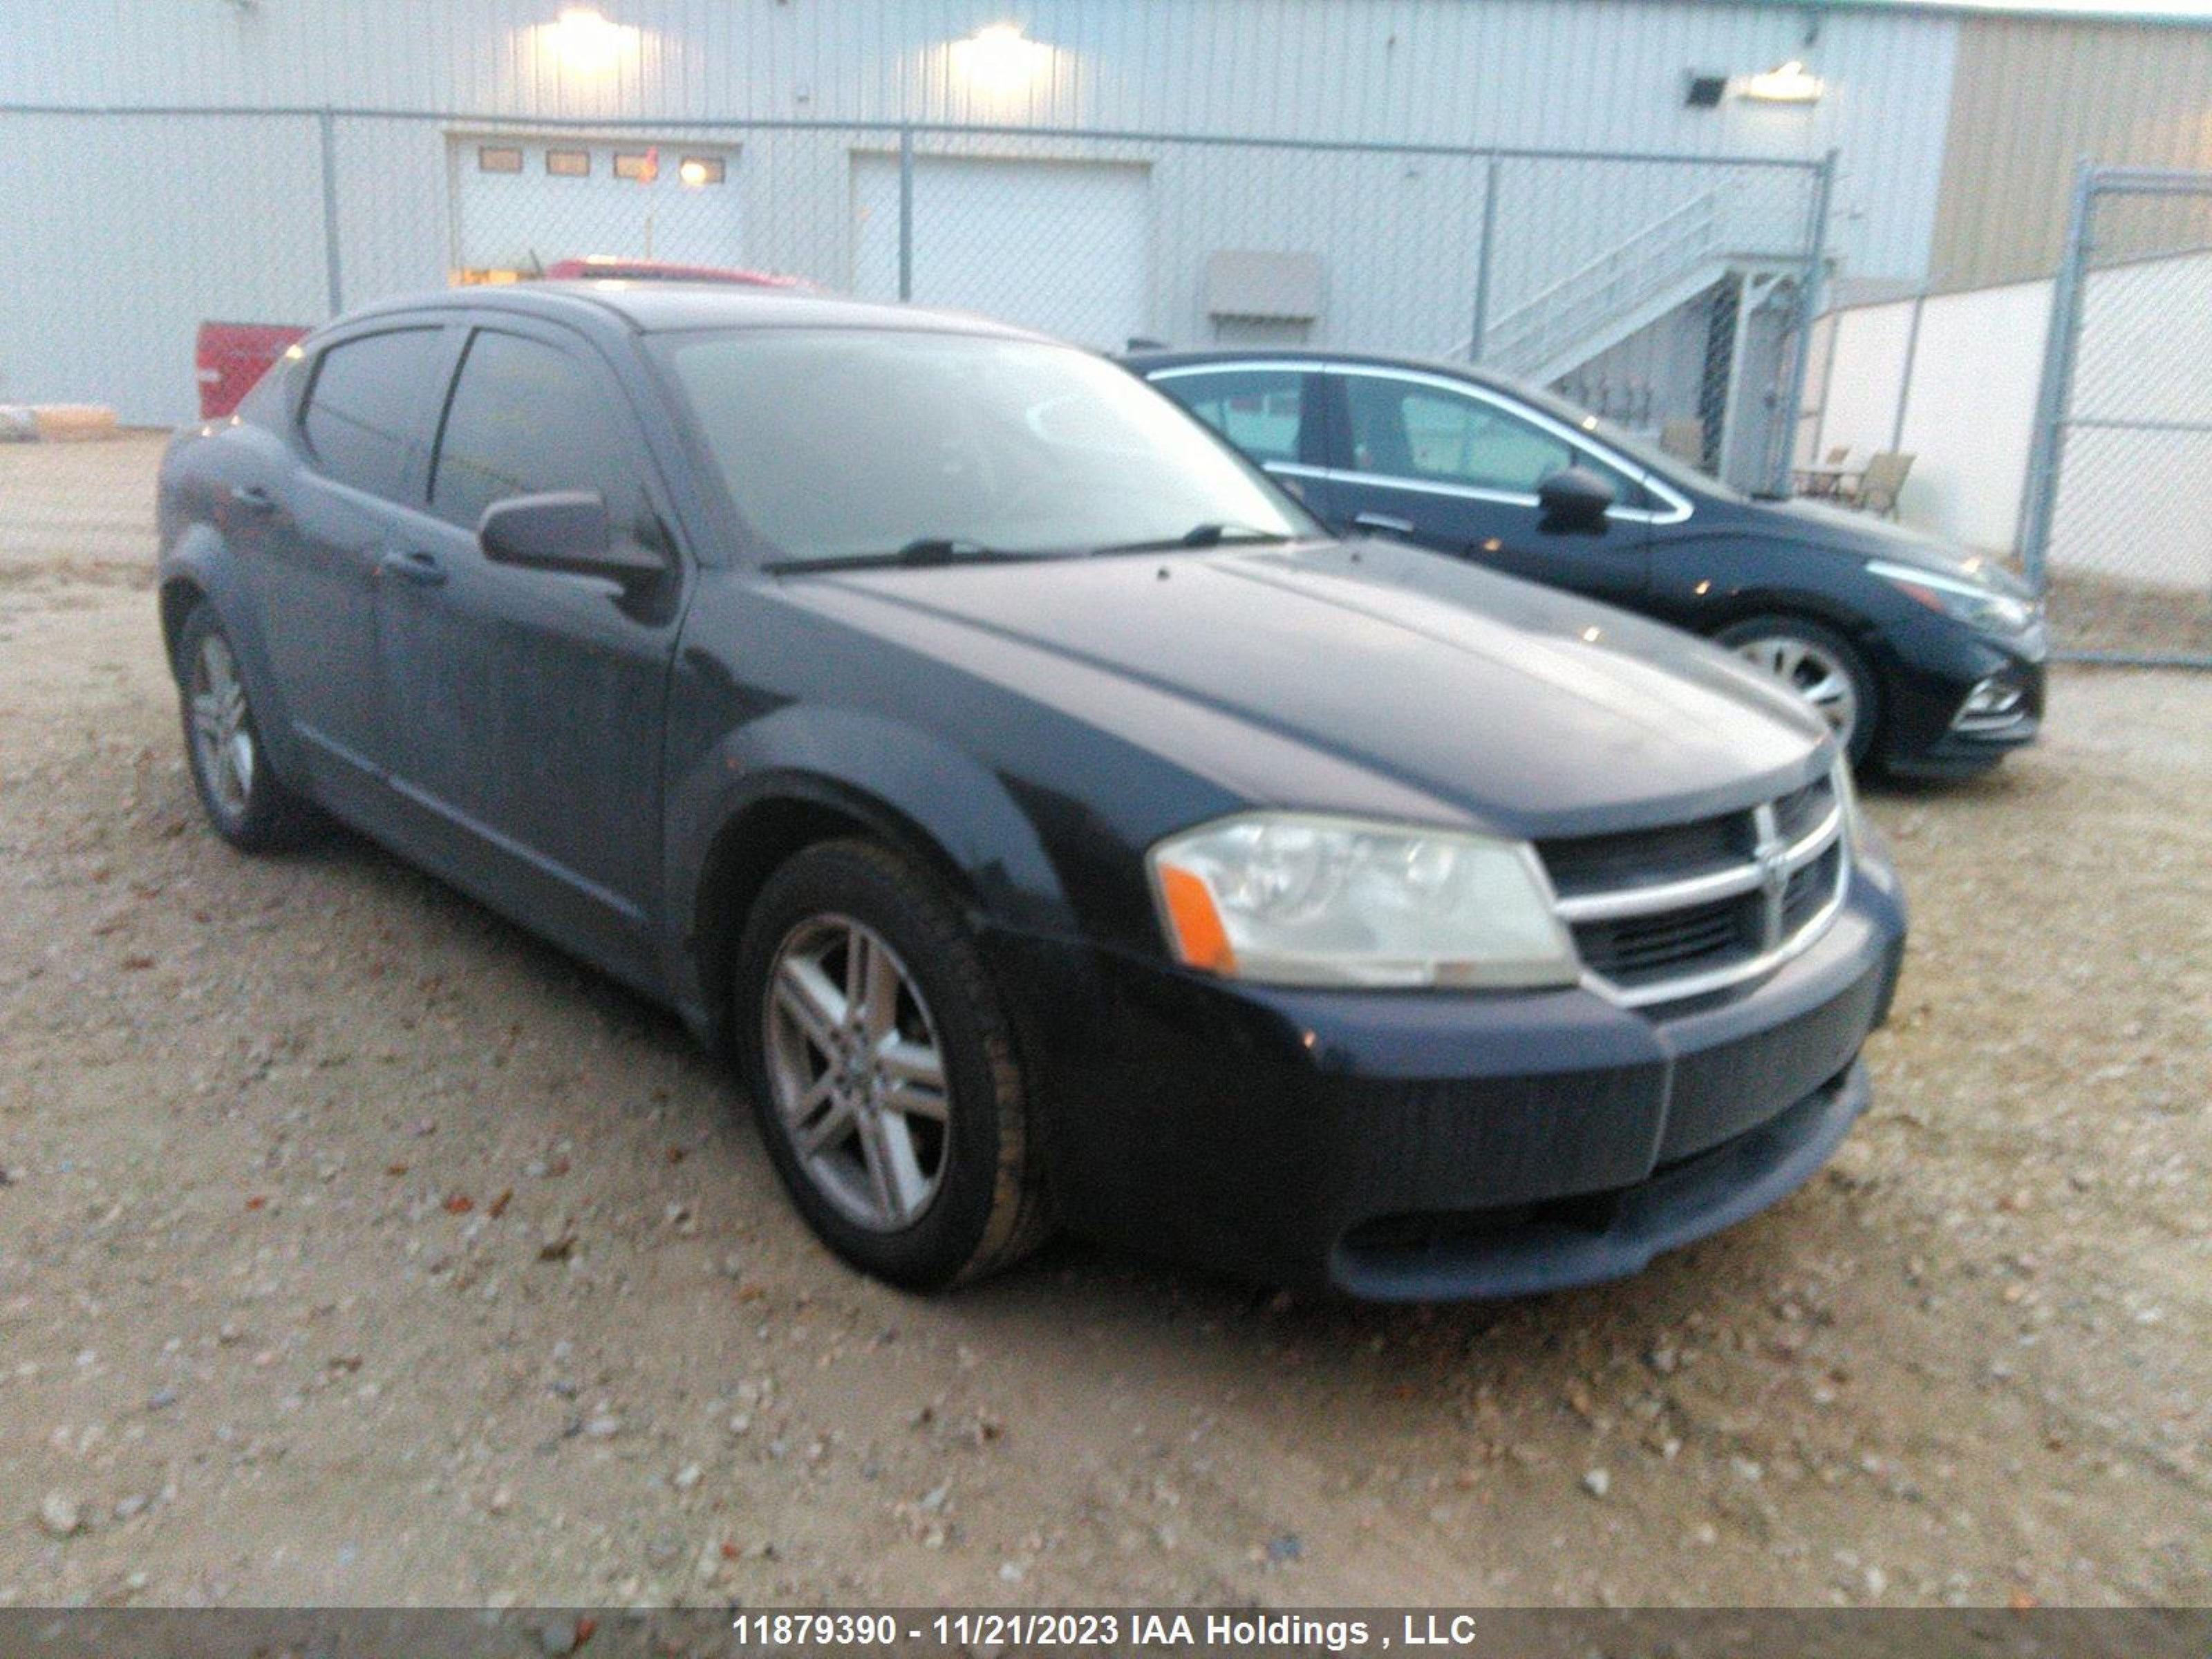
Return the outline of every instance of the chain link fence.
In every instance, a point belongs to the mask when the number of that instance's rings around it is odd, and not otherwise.
[[[2078,178],[2066,255],[2057,276],[2023,521],[2022,551],[2029,578],[2045,589],[2057,653],[2079,659],[2212,666],[2212,517],[2205,513],[2204,478],[2212,475],[2212,174],[2084,166]]]
[[[402,112],[0,109],[0,151],[14,160],[20,231],[0,246],[9,301],[0,317],[0,399],[83,398],[114,403],[130,420],[189,419],[191,339],[203,320],[308,324],[376,298],[451,283],[531,281],[574,258],[623,259],[772,272],[866,297],[972,309],[1112,351],[1140,339],[1182,346],[1321,347],[1472,359],[1561,392],[1747,488],[1781,484],[1816,279],[1829,162],[900,124],[569,122]]]

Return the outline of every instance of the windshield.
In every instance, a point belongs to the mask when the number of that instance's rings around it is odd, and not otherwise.
[[[1165,397],[1121,368],[1075,349],[1042,342],[927,331],[769,329],[659,336],[655,348],[673,371],[734,506],[779,562],[830,563],[887,557],[924,543],[951,554],[1071,554],[1137,545],[1325,534],[1267,480]]]

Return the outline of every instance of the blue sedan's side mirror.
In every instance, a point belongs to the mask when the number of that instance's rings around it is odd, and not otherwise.
[[[1542,527],[1547,530],[1601,533],[1607,526],[1607,514],[1615,502],[1615,491],[1607,481],[1589,469],[1572,465],[1545,478],[1538,488],[1538,500],[1542,511]]]

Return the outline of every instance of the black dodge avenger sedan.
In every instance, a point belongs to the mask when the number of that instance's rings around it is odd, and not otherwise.
[[[216,830],[246,850],[274,847],[325,811],[658,1000],[738,1062],[774,1164],[807,1221],[850,1262],[904,1286],[937,1287],[1007,1262],[1054,1226],[1290,1283],[1394,1298],[1504,1294],[1610,1279],[1772,1203],[1820,1167],[1869,1100],[1859,1047],[1891,1000],[1905,930],[1893,868],[1856,812],[1835,739],[1811,708],[1722,651],[1612,609],[1386,541],[1340,541],[1176,403],[1109,362],[980,320],[816,297],[613,283],[454,292],[358,312],[303,341],[225,425],[181,434],[161,470],[160,599],[194,780]]]
[[[1470,367],[1334,352],[1139,354],[1129,365],[1187,405],[1298,492],[1311,511],[1350,533],[1388,534],[1650,615],[1716,640],[1791,685],[1821,710],[1851,757],[1903,774],[1955,776],[1984,770],[2037,736],[2043,708],[2045,633],[2039,606],[2003,568],[1927,538],[1828,505],[1750,499],[1635,437],[1533,387]]]

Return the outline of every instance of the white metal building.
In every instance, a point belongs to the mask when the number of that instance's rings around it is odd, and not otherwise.
[[[1488,356],[1650,427],[1683,404],[1761,444],[1789,421],[1781,404],[1818,203],[1823,270],[1847,293],[1917,287],[1978,198],[1954,92],[1971,81],[1987,122],[1989,15],[1936,5],[1686,0],[599,0],[587,8],[554,0],[0,0],[0,144],[11,179],[0,200],[0,398],[105,400],[132,421],[173,422],[192,413],[189,340],[201,319],[317,321],[338,303],[597,252],[788,270],[861,293],[970,306],[1106,346],[1127,339],[1297,341],[1454,354],[1483,331]],[[1431,151],[1179,146],[1167,134],[1437,147]],[[1833,152],[1832,190],[1810,167],[1763,172],[1679,158],[1820,159]],[[2203,31],[2118,24],[2153,45]],[[1510,159],[1517,149],[1594,152],[1593,158]],[[1763,398],[1766,437],[1741,410]]]

